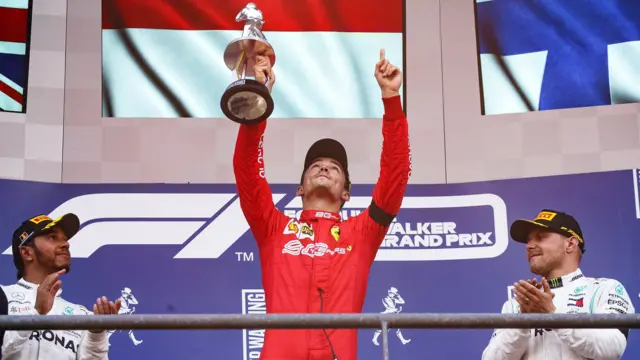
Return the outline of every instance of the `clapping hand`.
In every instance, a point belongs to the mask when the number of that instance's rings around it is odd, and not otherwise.
[[[93,311],[94,315],[118,315],[121,305],[121,300],[117,299],[114,304],[114,302],[110,302],[107,298],[103,296],[102,298],[98,298],[96,302],[93,307]],[[99,333],[105,330],[90,330],[91,332],[95,333]]]
[[[58,278],[67,271],[63,269],[47,276],[38,287],[36,296],[35,309],[40,315],[45,315],[49,313],[52,309],[56,294],[60,290],[62,283]]]
[[[518,282],[514,283],[514,288],[515,298],[519,305],[520,305],[521,313],[553,313],[556,309],[553,303],[553,299],[555,295],[551,290],[547,280],[543,277],[540,284],[535,279],[527,280],[521,280]]]

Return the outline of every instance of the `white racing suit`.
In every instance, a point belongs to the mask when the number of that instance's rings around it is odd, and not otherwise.
[[[46,360],[50,359],[61,360],[108,360],[108,345],[106,332],[98,333],[93,333],[83,330],[29,330],[11,331],[7,330],[4,336],[2,348],[2,360],[34,360],[39,359]],[[0,286],[6,295],[8,303],[8,315],[39,315],[34,308],[38,286],[21,279],[16,284],[7,286]],[[55,297],[52,309],[47,315],[85,315],[92,314],[85,307],[71,303],[60,297],[61,289]]]
[[[601,360],[620,360],[627,344],[628,329],[496,329],[482,355],[482,360],[540,360],[544,359],[565,360],[578,360],[586,359]],[[560,278],[552,279],[549,283],[555,296],[553,300],[557,313],[568,314],[617,314],[634,313],[634,308],[624,286],[618,280],[602,278],[586,278],[579,269],[574,272]],[[513,298],[505,302],[501,313],[508,314],[520,313],[519,305]]]

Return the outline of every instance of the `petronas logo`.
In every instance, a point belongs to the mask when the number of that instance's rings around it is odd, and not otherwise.
[[[617,285],[615,289],[616,293],[620,295],[624,295],[624,290],[622,286],[622,285],[618,284],[620,285]]]

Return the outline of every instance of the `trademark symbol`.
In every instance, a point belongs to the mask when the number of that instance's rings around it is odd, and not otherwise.
[[[253,252],[248,252],[250,253],[244,252],[235,252],[237,259],[238,262],[250,262],[254,261],[254,256]]]

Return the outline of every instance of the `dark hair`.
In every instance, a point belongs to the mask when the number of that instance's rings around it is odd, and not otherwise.
[[[25,267],[25,265],[24,260],[20,251],[20,246],[16,249],[18,250],[18,254],[14,257],[14,264],[17,270],[17,274],[16,275],[18,280],[24,277]],[[30,247],[34,249],[34,251],[36,250],[34,244],[34,240],[36,239],[30,239],[27,243],[22,246],[25,247]]]
[[[24,275],[24,260],[21,255],[20,248],[18,248],[18,252],[16,260],[14,263],[17,270],[17,279],[20,280]]]

